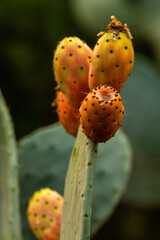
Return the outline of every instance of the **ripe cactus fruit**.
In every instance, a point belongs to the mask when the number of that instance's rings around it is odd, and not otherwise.
[[[75,136],[77,135],[78,128],[80,123],[79,113],[79,109],[69,104],[67,99],[63,93],[62,92],[58,92],[56,100],[57,110],[57,112],[59,119],[60,122],[65,129],[68,134]],[[54,106],[55,106],[55,101],[51,104]]]
[[[123,26],[113,15],[112,20],[108,26],[105,32],[100,33],[97,35],[102,35],[98,40],[94,48],[92,55],[92,61],[90,65],[89,78],[89,86],[90,90],[98,86],[103,85],[109,85],[113,87],[117,90],[120,91],[126,81],[131,73],[133,67],[134,59],[134,52],[131,39],[132,39],[131,33],[127,27],[127,23]]]
[[[35,192],[31,199],[30,198],[29,205],[27,211],[27,213],[29,224],[33,232],[38,239],[45,240],[59,240],[60,236],[61,220],[62,213],[63,197],[55,191],[52,190],[48,188],[44,188],[37,192]]]
[[[64,93],[67,98],[69,103],[75,107],[79,107],[81,103],[86,96],[86,95],[89,91],[88,82],[88,77],[90,62],[92,51],[88,46],[88,45],[76,37],[66,37],[59,43],[54,54],[54,58],[53,60],[55,79],[60,87],[61,91]]]
[[[84,100],[80,108],[80,122],[82,126],[82,130],[86,136],[90,139],[95,143],[105,142],[111,138],[112,137],[113,137],[117,130],[120,128],[124,113],[124,109],[122,101],[122,99],[119,94],[118,91],[113,88],[109,86],[104,85],[96,88],[91,91]]]

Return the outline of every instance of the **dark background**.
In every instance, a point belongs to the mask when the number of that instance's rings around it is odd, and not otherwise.
[[[51,107],[51,103],[55,97],[54,87],[56,86],[52,69],[53,52],[58,42],[67,36],[76,36],[86,41],[89,46],[93,48],[97,40],[97,33],[104,30],[107,25],[110,21],[110,16],[115,15],[123,23],[127,22],[130,29],[134,37],[133,41],[135,52],[141,54],[150,61],[154,68],[159,69],[160,63],[160,2],[157,0],[134,0],[124,0],[120,1],[116,0],[78,0],[33,0],[14,0],[16,1],[7,0],[0,3],[0,12],[1,48],[0,61],[1,75],[0,86],[8,104],[14,123],[17,140],[35,129],[52,123],[58,120],[56,113]],[[111,218],[95,237],[94,240],[102,239],[138,240],[159,239],[160,233],[159,227],[160,223],[160,204],[155,206],[154,201],[151,206],[144,208],[138,204],[120,204]]]

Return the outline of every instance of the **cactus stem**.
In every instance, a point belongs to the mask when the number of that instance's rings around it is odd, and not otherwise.
[[[85,240],[89,238],[90,234],[91,215],[92,207],[93,184],[94,178],[95,166],[97,155],[97,144],[94,144],[93,142],[86,138],[82,131],[82,127],[80,126],[75,144],[72,153],[68,170],[65,184],[64,201],[65,203],[63,207],[62,222],[60,240],[69,240],[73,239],[80,240]],[[77,229],[75,233],[73,229]]]

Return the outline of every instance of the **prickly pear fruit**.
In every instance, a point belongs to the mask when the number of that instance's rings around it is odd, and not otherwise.
[[[80,122],[82,126],[82,130],[86,136],[90,139],[95,143],[105,142],[106,141],[113,137],[114,135],[121,125],[124,113],[124,109],[122,101],[122,99],[119,94],[118,91],[113,88],[109,86],[99,86],[91,91],[84,100],[80,108]]]
[[[27,213],[29,224],[33,232],[38,239],[45,240],[59,240],[60,236],[61,220],[62,213],[63,197],[55,191],[52,190],[48,188],[44,188],[39,191],[35,192],[31,199],[30,198],[29,205],[27,211]]]
[[[132,39],[131,33],[127,27],[127,23],[123,26],[113,15],[112,20],[108,26],[105,33],[104,31],[98,35],[102,35],[98,40],[94,48],[92,55],[92,61],[90,65],[89,78],[89,86],[90,90],[98,86],[103,85],[108,85],[113,87],[117,90],[120,91],[126,81],[131,73],[133,67],[134,59],[134,52],[131,39]]]
[[[59,119],[60,122],[65,129],[68,134],[75,136],[77,135],[78,128],[80,123],[79,113],[79,109],[69,104],[67,99],[63,93],[62,92],[58,92],[56,100],[57,110],[57,112]],[[55,101],[51,104],[54,106],[55,106]]]
[[[74,37],[66,37],[59,43],[54,54],[54,58],[53,60],[55,79],[60,87],[61,91],[64,93],[67,98],[69,103],[75,107],[79,107],[81,103],[86,96],[86,95],[89,91],[88,82],[88,77],[90,61],[92,50],[87,46],[88,45],[79,39],[80,38]]]

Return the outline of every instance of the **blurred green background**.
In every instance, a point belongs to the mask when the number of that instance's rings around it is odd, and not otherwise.
[[[50,124],[58,120],[57,116],[51,107],[51,103],[55,96],[54,88],[56,85],[53,74],[52,67],[53,52],[58,42],[66,36],[76,36],[84,40],[93,48],[97,40],[97,33],[104,30],[110,21],[110,16],[114,15],[123,23],[127,22],[133,36],[133,41],[135,52],[135,63],[133,72],[121,94],[125,102],[126,115],[123,123],[123,127],[130,139],[132,143],[134,155],[133,160],[133,172],[128,187],[120,204],[111,218],[97,234],[94,238],[94,240],[102,239],[139,240],[159,239],[160,233],[159,227],[160,223],[160,120],[160,74],[159,70],[160,62],[160,0],[65,0],[36,0],[32,1],[20,0],[6,0],[0,3],[1,56],[0,54],[1,80],[0,86],[9,106],[14,123],[17,139],[31,132],[36,128]]]

